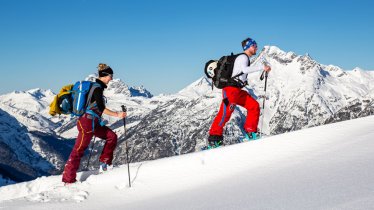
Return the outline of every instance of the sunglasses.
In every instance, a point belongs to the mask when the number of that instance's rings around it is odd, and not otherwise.
[[[105,73],[107,72],[103,72],[101,73],[107,76],[110,76],[113,80],[113,74]]]

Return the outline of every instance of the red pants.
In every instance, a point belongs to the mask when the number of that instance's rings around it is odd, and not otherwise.
[[[74,147],[66,164],[64,170],[63,174],[62,181],[66,183],[72,183],[76,181],[76,173],[79,167],[81,159],[93,136],[94,135],[99,138],[107,140],[100,157],[100,161],[111,165],[113,157],[113,153],[117,143],[117,136],[112,130],[105,126],[100,126],[96,117],[95,122],[94,132],[92,132],[92,116],[85,114],[78,120],[77,125],[79,133],[75,143]]]
[[[244,130],[247,132],[257,132],[257,127],[258,125],[260,112],[259,103],[248,94],[247,92],[236,87],[226,87],[222,89],[223,95],[223,100],[221,104],[220,109],[211,126],[209,133],[211,135],[217,135],[221,136],[223,133],[223,128],[227,122],[230,118],[232,113],[235,109],[235,105],[239,105],[243,107],[247,110],[247,116],[246,121],[244,125]]]

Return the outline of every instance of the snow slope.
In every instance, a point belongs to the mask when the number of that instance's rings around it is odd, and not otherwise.
[[[374,157],[373,153],[374,143],[374,116],[296,131],[271,137],[256,141],[233,145],[217,149],[150,161],[131,164],[132,188],[127,187],[127,165],[123,165],[101,175],[94,171],[79,173],[81,182],[70,187],[61,187],[61,176],[42,177],[34,181],[0,187],[0,209],[103,209],[107,208],[114,209],[371,209],[374,205]]]

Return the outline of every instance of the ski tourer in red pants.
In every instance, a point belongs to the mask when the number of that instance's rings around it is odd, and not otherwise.
[[[101,86],[94,89],[91,99],[91,104],[96,104],[93,109],[86,113],[77,120],[77,126],[79,133],[72,151],[66,164],[63,172],[62,181],[67,184],[76,182],[76,173],[79,168],[81,159],[93,136],[95,136],[106,141],[100,157],[100,169],[105,171],[108,165],[112,165],[113,154],[117,144],[117,135],[109,128],[105,126],[100,126],[99,119],[103,113],[112,116],[120,118],[126,117],[126,112],[114,112],[105,107],[105,104],[103,94],[103,90],[107,88],[107,84],[113,79],[113,70],[108,66],[104,64],[99,64],[99,78],[95,81]]]
[[[223,88],[222,92],[223,96],[219,111],[213,122],[209,131],[209,136],[208,140],[209,146],[214,147],[220,146],[223,142],[223,130],[225,125],[229,120],[237,104],[238,105],[244,107],[247,111],[247,115],[245,123],[243,127],[246,133],[247,138],[254,138],[257,132],[257,128],[259,120],[260,111],[259,104],[248,92],[242,89],[243,84],[247,84],[247,75],[250,73],[257,72],[262,70],[267,71],[271,70],[270,66],[264,66],[258,62],[256,65],[251,66],[249,58],[253,55],[255,55],[257,50],[257,44],[252,38],[248,38],[242,41],[242,45],[244,53],[237,56],[234,63],[232,77],[235,77],[237,83],[233,82],[232,85]]]

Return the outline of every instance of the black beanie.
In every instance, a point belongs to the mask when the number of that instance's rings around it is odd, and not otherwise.
[[[109,75],[113,75],[113,71],[109,66],[103,70],[99,71],[98,74],[99,72],[99,77],[104,77]]]

